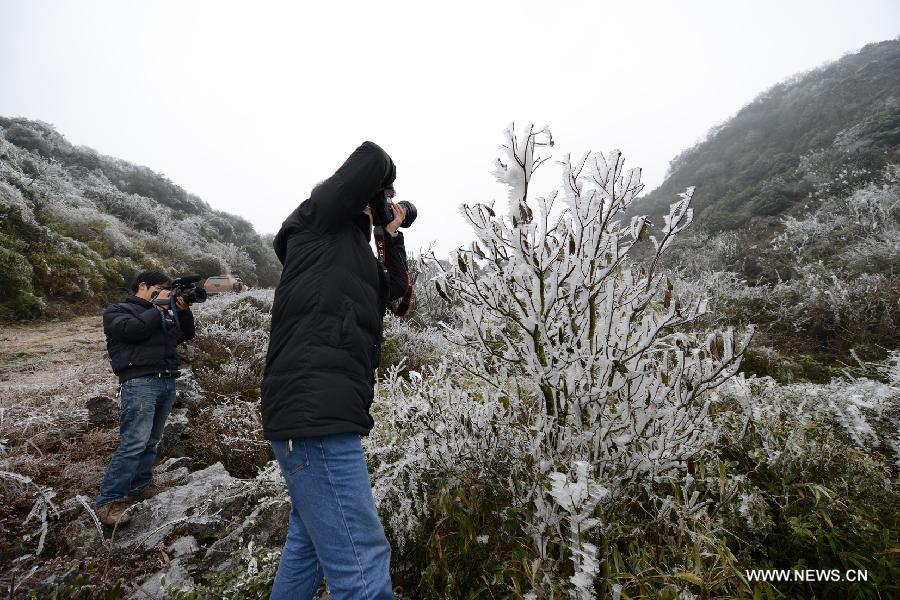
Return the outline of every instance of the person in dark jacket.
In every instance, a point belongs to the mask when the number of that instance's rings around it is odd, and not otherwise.
[[[131,287],[134,293],[122,303],[110,305],[103,313],[103,323],[111,366],[120,383],[120,441],[104,476],[96,502],[98,518],[106,525],[124,524],[128,522],[126,497],[139,500],[153,495],[152,468],[166,421],[175,399],[175,381],[179,374],[180,357],[175,346],[195,337],[194,320],[188,304],[180,297],[174,309],[179,312],[177,328],[169,307],[152,303],[169,298],[169,279],[160,272],[144,271],[136,277]]]
[[[390,302],[412,292],[402,234],[398,230],[406,211],[393,203],[394,220],[385,227],[386,264],[379,263],[371,247],[372,219],[368,204],[394,195],[395,166],[387,153],[371,141],[361,144],[334,174],[314,188],[309,198],[288,216],[274,240],[275,251],[283,267],[272,310],[271,334],[262,386],[262,418],[265,437],[270,440],[289,489],[292,505],[287,536],[271,598],[312,598],[324,575],[334,599],[393,598],[389,569],[390,550],[375,506],[360,437],[369,433],[374,423],[369,411],[374,395],[374,376],[382,340],[382,319]]]

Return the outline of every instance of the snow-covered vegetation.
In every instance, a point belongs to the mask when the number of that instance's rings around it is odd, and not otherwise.
[[[448,259],[425,255],[414,260],[418,303],[410,319],[388,317],[373,411],[377,425],[365,442],[375,497],[393,549],[392,568],[398,598],[680,598],[885,597],[899,593],[897,510],[900,496],[900,352],[882,327],[896,317],[897,185],[892,169],[843,187],[823,176],[809,211],[785,217],[776,241],[748,255],[741,233],[692,233],[692,189],[675,198],[660,230],[626,212],[641,190],[639,169],[628,169],[617,150],[561,160],[559,189],[535,191],[531,186],[533,170],[553,168],[549,130],[508,128],[494,174],[508,193],[506,205],[468,204],[461,208],[475,239]],[[80,497],[93,494],[106,457],[87,449],[109,449],[116,436],[111,424],[88,424],[87,398],[113,394],[103,365],[63,366],[58,379],[22,379],[0,397],[0,489],[13,500],[2,518],[16,538],[2,549],[16,557],[3,585],[72,597],[105,587],[121,590],[160,567],[176,584],[162,586],[172,598],[265,597],[273,576],[290,504],[260,427],[257,402],[274,293],[256,290],[217,297],[196,307],[198,338],[187,347],[191,374],[181,382],[180,403],[162,451],[163,458],[188,457],[185,465],[196,474],[220,462],[239,479],[223,478],[225,492],[185,509],[178,524],[150,548],[103,546]],[[865,569],[867,582],[750,582],[744,570],[763,568]],[[841,362],[799,369],[784,340],[807,345],[817,328],[845,344]],[[726,267],[751,254],[773,276],[748,282],[745,271]],[[178,536],[193,535],[200,549],[172,560]],[[81,563],[69,539],[80,540],[101,565]],[[111,551],[135,556],[130,567],[111,563]],[[170,494],[185,498],[190,481]]]
[[[712,319],[723,324],[755,323],[757,327],[756,344],[749,350],[744,370],[786,381],[810,379],[824,383],[850,369],[862,375],[859,360],[886,360],[889,351],[900,346],[900,277],[896,265],[900,264],[900,179],[897,165],[889,164],[880,171],[848,174],[850,166],[824,175],[821,170],[822,153],[801,162],[806,177],[813,182],[806,211],[780,219],[777,229],[761,240],[753,231],[708,233],[701,231],[690,232],[675,244],[665,264],[675,271],[678,283],[710,296],[716,309]],[[856,181],[853,186],[843,185],[848,176]]]
[[[433,283],[456,310],[437,348],[455,347],[438,362],[400,378],[395,368],[380,382],[379,426],[369,441],[374,485],[397,549],[412,562],[411,585],[437,596],[460,597],[479,587],[536,597],[665,594],[729,596],[753,593],[740,566],[812,562],[847,566],[853,547],[875,546],[871,571],[889,575],[890,518],[897,501],[895,486],[900,400],[895,353],[879,366],[867,365],[871,379],[847,377],[821,385],[779,386],[769,378],[732,378],[749,336],[748,330],[710,329],[706,285],[675,285],[659,268],[661,254],[690,220],[690,189],[672,206],[663,231],[651,236],[640,219],[617,219],[640,188],[638,171],[625,172],[619,153],[586,155],[574,163],[564,160],[561,192],[534,199],[527,186],[550,140],[547,130],[508,131],[496,175],[511,190],[506,214],[484,205],[463,207],[477,240],[440,268]],[[824,533],[830,512],[839,512],[866,529],[837,526]],[[630,260],[627,250],[642,242],[652,248],[643,264]],[[816,509],[803,515],[804,489],[816,499]],[[793,540],[779,552],[768,547],[780,538]],[[563,201],[563,212],[551,213],[557,197]],[[414,356],[429,343],[407,346]],[[823,537],[831,540],[832,552],[823,552]],[[869,494],[880,501],[853,504]]]
[[[616,218],[640,188],[638,171],[626,171],[619,153],[593,154],[563,164],[561,192],[536,199],[526,187],[550,143],[547,130],[508,131],[496,175],[511,190],[506,211],[483,205],[465,206],[477,240],[448,261],[424,260],[418,286],[430,285],[445,302],[439,319],[420,312],[415,322],[390,319],[374,409],[377,426],[366,441],[374,492],[393,547],[397,592],[408,597],[719,597],[808,595],[810,588],[747,581],[744,568],[803,566],[868,569],[870,580],[856,591],[888,590],[898,571],[890,553],[896,545],[898,430],[900,426],[900,354],[826,382],[780,385],[768,377],[734,375],[751,333],[747,329],[714,328],[705,286],[674,279],[660,267],[669,243],[690,220],[690,191],[672,205],[668,229],[652,236],[641,221]],[[209,305],[205,315],[212,331],[224,320],[248,329],[247,347],[257,354],[267,299],[261,294]],[[628,248],[641,243],[653,249],[644,263],[629,258]],[[257,573],[238,576],[242,586],[259,585]],[[285,494],[270,487],[273,503]]]
[[[226,271],[240,273],[249,285],[275,285],[280,268],[270,244],[258,236],[247,221],[209,208],[207,204],[149,169],[101,155],[88,148],[73,146],[50,126],[40,122],[0,117],[0,319],[38,316],[50,306],[63,313],[74,310],[70,302],[93,303],[113,300],[138,271],[153,268],[173,274],[195,272],[210,276]]]

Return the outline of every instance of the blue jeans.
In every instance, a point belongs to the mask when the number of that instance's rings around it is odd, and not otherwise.
[[[119,445],[113,456],[102,481],[96,503],[98,507],[111,502],[124,500],[127,495],[139,493],[151,483],[153,466],[157,452],[157,445],[162,436],[166,421],[176,397],[176,378],[139,377],[125,381],[121,389],[120,432]]]
[[[272,445],[288,488],[292,504],[287,536],[271,596],[272,600],[311,600],[324,575],[327,579],[330,593],[335,600],[377,600],[393,598],[390,570],[390,548],[375,506],[364,455],[359,436],[355,432],[314,438],[296,438],[291,441],[274,441]]]

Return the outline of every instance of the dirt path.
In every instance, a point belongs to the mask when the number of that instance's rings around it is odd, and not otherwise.
[[[77,317],[70,320],[14,325],[0,331],[0,382],[9,381],[21,383],[25,380],[39,375],[44,378],[76,365],[95,365],[106,361],[105,337],[102,328],[102,322],[99,315]]]

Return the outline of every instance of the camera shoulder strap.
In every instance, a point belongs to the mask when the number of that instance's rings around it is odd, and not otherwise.
[[[411,306],[413,291],[410,275],[407,268],[405,275],[407,280],[407,284],[403,294],[400,299],[396,302],[396,306],[392,308],[393,312],[400,317],[405,316]]]
[[[413,292],[413,288],[410,275],[408,269],[405,270],[406,282],[406,288],[403,294],[397,301],[390,303],[390,308],[395,315],[401,317],[406,315],[411,305]],[[388,235],[382,226],[376,226],[372,229],[375,240],[377,256],[378,260],[382,265],[387,266],[386,237]]]
[[[379,225],[373,226],[373,233],[375,240],[377,259],[381,264],[386,266],[387,262],[386,247],[385,237],[386,233],[383,227]]]

